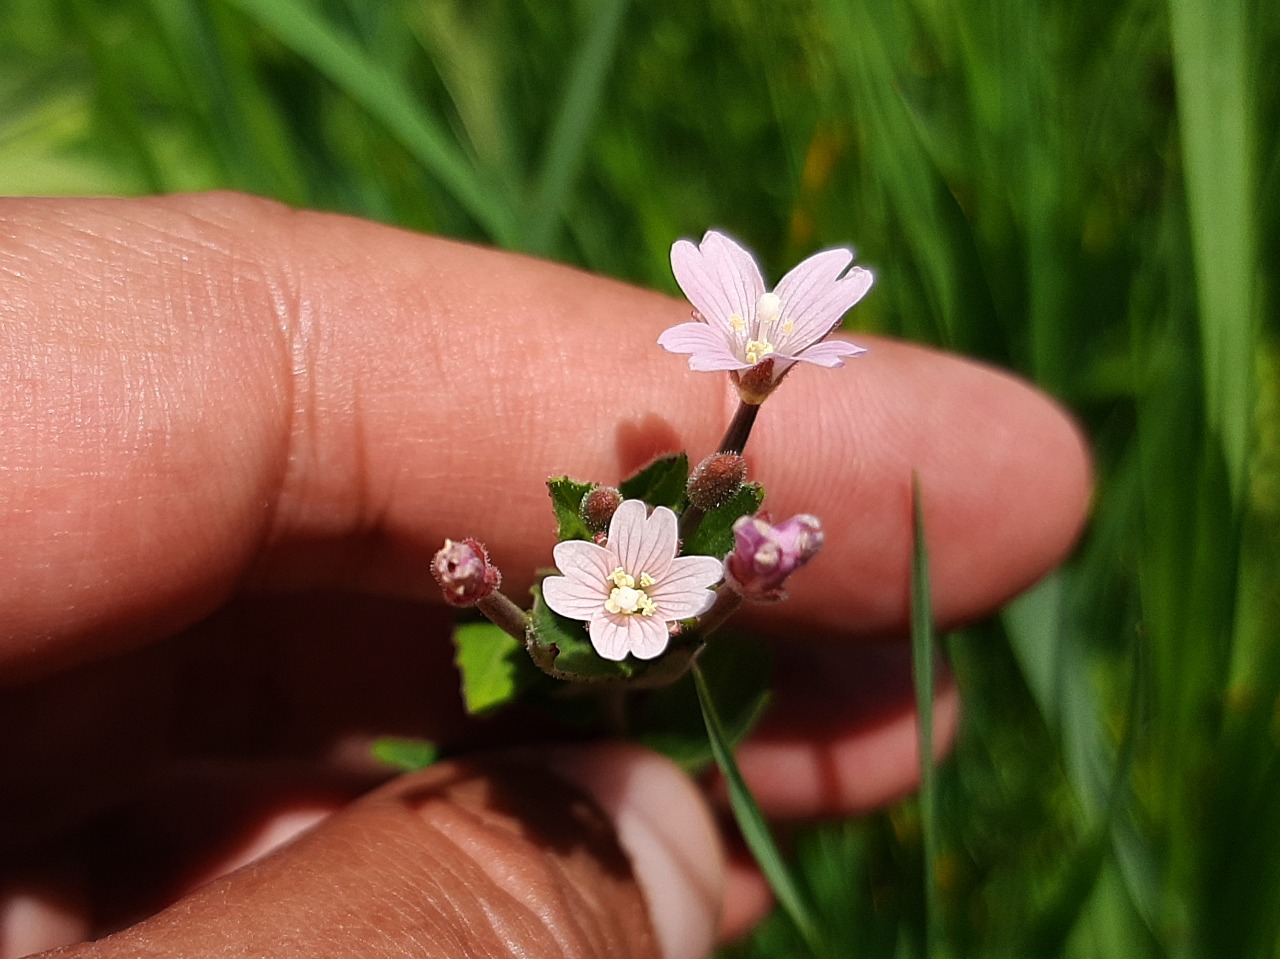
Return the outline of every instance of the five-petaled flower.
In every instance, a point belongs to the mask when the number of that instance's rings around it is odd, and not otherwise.
[[[671,265],[679,286],[695,309],[695,320],[667,329],[657,342],[670,352],[689,354],[689,367],[696,371],[731,371],[746,401],[759,403],[798,360],[826,367],[843,366],[843,358],[866,350],[840,339],[824,342],[846,312],[863,297],[873,282],[870,271],[852,266],[853,251],[843,248],[827,249],[807,258],[785,275],[772,292],[766,292],[760,271],[752,255],[723,233],[708,231],[699,244],[679,239],[671,249]]]
[[[561,575],[544,578],[541,591],[548,606],[562,616],[587,622],[592,646],[605,660],[622,661],[629,653],[640,659],[652,659],[661,654],[669,643],[669,623],[701,615],[715,598],[711,588],[723,577],[722,561],[709,556],[678,556],[678,527],[676,515],[665,507],[656,507],[650,515],[642,500],[624,500],[613,514],[604,546],[581,540],[560,541],[554,549],[554,560]]]

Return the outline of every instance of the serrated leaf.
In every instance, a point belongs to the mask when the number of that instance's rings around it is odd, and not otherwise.
[[[759,483],[747,483],[724,504],[707,512],[695,531],[684,544],[683,553],[707,555],[722,558],[732,551],[734,543],[732,528],[735,521],[742,516],[757,513],[764,499],[764,489]]]
[[[620,484],[619,490],[625,499],[640,499],[652,506],[665,506],[678,512],[683,508],[689,472],[688,456],[682,452],[660,457]]]
[[[489,621],[458,625],[454,632],[455,661],[461,675],[463,700],[468,714],[476,715],[493,710],[513,700],[535,674],[522,643]]]
[[[559,540],[592,540],[592,534],[580,515],[580,508],[584,496],[593,489],[595,484],[577,481],[567,476],[548,478],[547,484],[557,522]]]
[[[383,737],[374,741],[371,748],[372,755],[380,761],[403,771],[409,772],[428,767],[434,763],[438,756],[438,748],[435,743],[424,739],[395,737]]]
[[[747,636],[720,635],[702,653],[699,660],[720,710],[729,744],[735,745],[744,739],[763,713],[770,695],[771,650],[763,641]],[[647,697],[639,711],[636,727],[638,737],[644,744],[668,757],[689,772],[699,772],[713,760],[692,674],[687,674],[678,682]]]
[[[534,642],[547,657],[547,661],[563,678],[590,681],[628,679],[635,673],[635,666],[629,661],[615,662],[601,658],[592,646],[584,623],[561,616],[548,607],[543,598],[540,586],[534,586],[534,604],[531,612],[530,623]]]

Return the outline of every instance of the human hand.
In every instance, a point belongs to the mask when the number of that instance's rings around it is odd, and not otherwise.
[[[666,763],[628,746],[529,746],[547,731],[468,721],[461,711],[430,556],[447,535],[483,539],[518,596],[517,572],[547,564],[553,539],[543,480],[552,473],[619,478],[667,449],[710,450],[737,400],[720,377],[691,376],[653,341],[688,310],[670,299],[545,263],[227,194],[145,200],[3,200],[0,209],[0,533],[8,569],[0,584],[0,957],[129,928],[74,955],[101,957],[147,954],[388,955],[505,954],[504,942],[523,942],[529,955],[700,956],[712,943],[723,886],[723,931],[743,929],[768,901],[750,868],[722,865],[713,823],[696,791]],[[758,611],[752,623],[778,640],[775,709],[738,758],[764,810],[783,820],[861,811],[899,796],[913,786],[917,761],[906,649],[863,640],[900,636],[907,612],[910,471],[922,475],[936,613],[951,624],[986,613],[1050,568],[1073,542],[1086,508],[1089,469],[1080,438],[1058,408],[1009,376],[918,347],[860,337],[873,353],[840,373],[795,374],[765,408],[748,454],[777,514],[819,513],[828,548],[793,584],[790,603]],[[466,756],[356,798],[385,777],[363,758],[374,735],[422,735]],[[935,710],[940,745],[955,731],[958,698],[944,681]],[[284,837],[318,822],[304,837],[235,872]],[[497,757],[480,748],[514,743],[523,749]]]

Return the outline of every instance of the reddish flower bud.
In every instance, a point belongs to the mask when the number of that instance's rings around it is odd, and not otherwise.
[[[471,606],[494,591],[501,583],[501,572],[490,563],[487,551],[482,544],[471,538],[459,541],[446,540],[443,547],[434,556],[431,568],[447,603],[456,606]]]
[[[702,510],[713,510],[726,502],[741,488],[746,476],[747,468],[745,460],[740,454],[729,452],[720,452],[707,457],[695,467],[689,478],[687,489],[689,502]]]
[[[580,516],[591,531],[598,534],[606,531],[615,512],[622,501],[622,495],[616,488],[605,486],[598,486],[584,496],[579,510]]]
[[[785,598],[783,583],[792,572],[809,561],[822,548],[824,536],[819,519],[802,513],[776,526],[758,517],[744,516],[734,523],[735,550],[725,559],[726,581],[745,598],[767,602]]]

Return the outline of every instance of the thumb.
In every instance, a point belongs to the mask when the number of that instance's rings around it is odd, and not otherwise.
[[[301,957],[485,957],[661,959],[696,959],[711,950],[718,918],[724,868],[713,822],[693,784],[670,762],[636,747],[611,744],[443,763],[375,791],[264,858],[202,887],[160,914],[105,939],[48,955],[93,959],[155,955]]]

